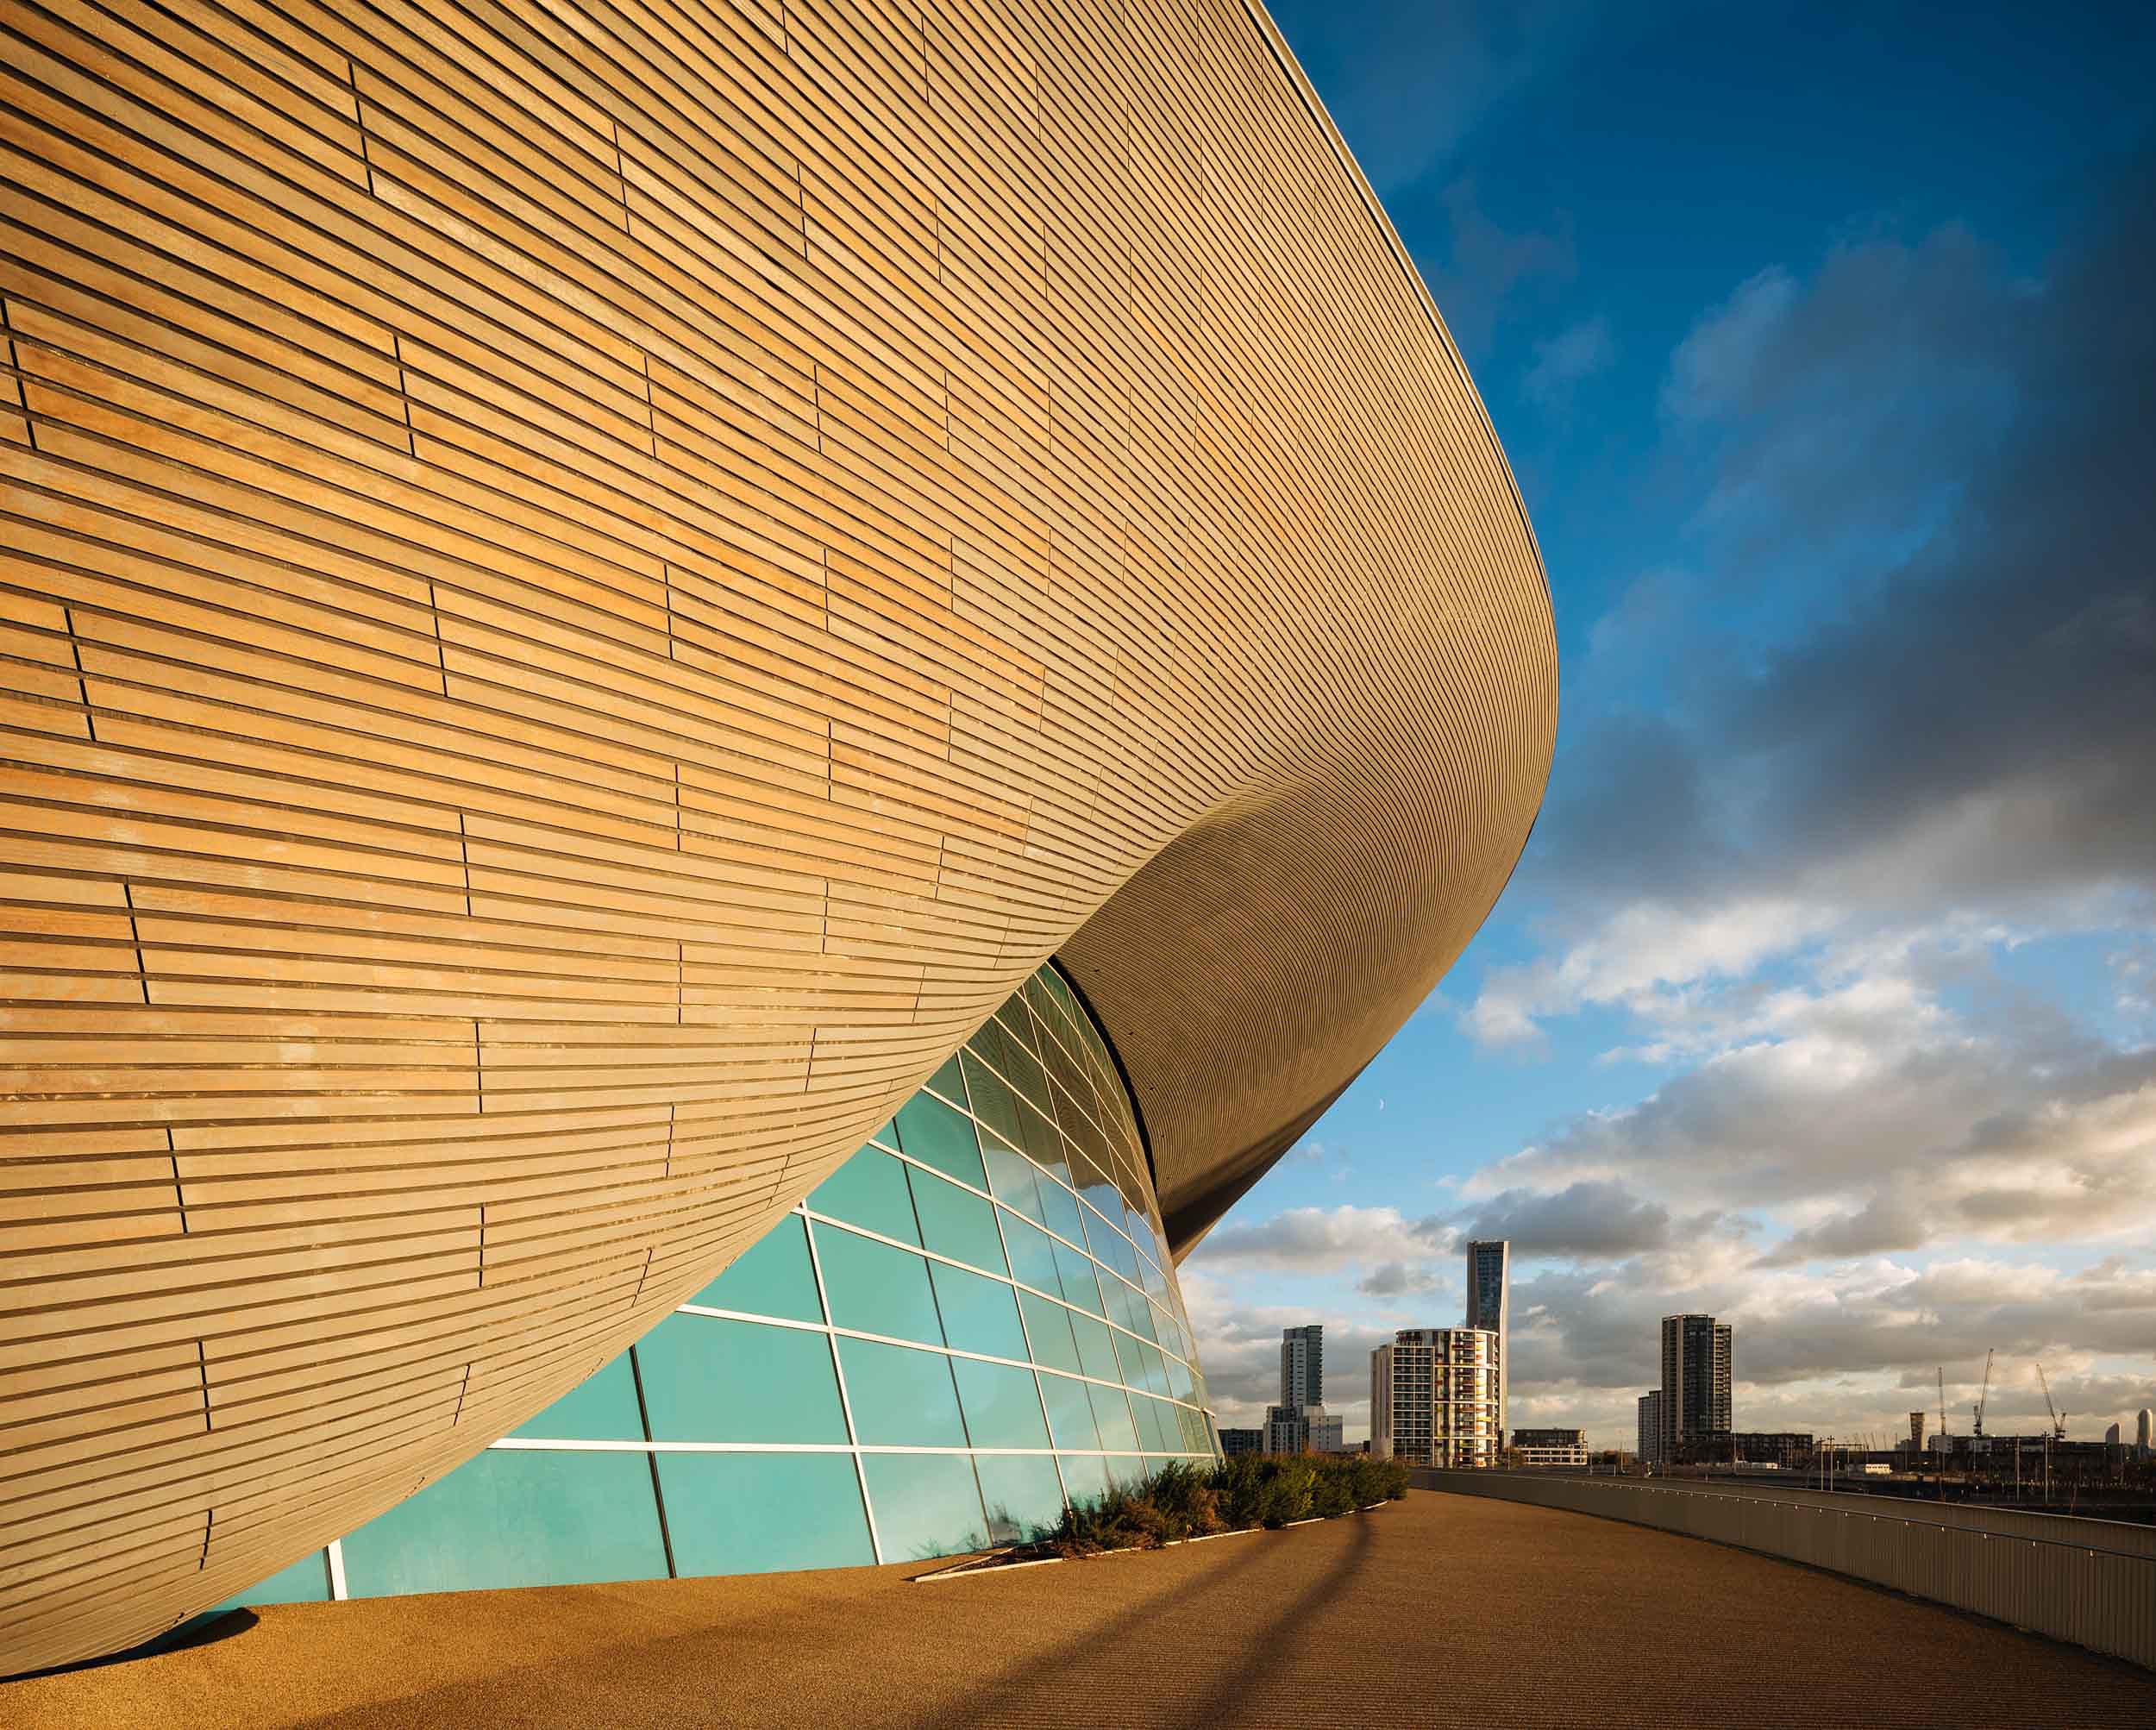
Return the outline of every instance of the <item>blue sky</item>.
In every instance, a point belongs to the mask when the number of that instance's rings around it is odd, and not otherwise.
[[[1945,1373],[1958,1408],[1996,1345],[1995,1421],[2035,1426],[2040,1358],[2083,1436],[2156,1400],[2156,443],[2141,398],[2156,370],[2147,307],[2156,257],[2156,28],[2145,9],[1928,9],[1296,4],[1275,15],[1392,215],[1468,360],[1525,492],[1551,578],[1563,666],[1561,743],[1543,818],[1506,897],[1447,980],[1330,1113],[1199,1248],[1184,1273],[1225,1422],[1257,1415],[1287,1322],[1328,1323],[1331,1403],[1366,1424],[1366,1349],[1393,1328],[1458,1319],[1462,1235],[1501,1228],[1516,1241],[1514,1422],[1583,1422],[1603,1442],[1626,1440],[1664,1311],[1713,1308],[1735,1323],[1739,1426],[1890,1432]]]

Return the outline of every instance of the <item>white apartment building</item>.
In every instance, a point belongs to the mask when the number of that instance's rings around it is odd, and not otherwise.
[[[1338,1452],[1344,1451],[1344,1419],[1327,1413],[1323,1407],[1300,1406],[1268,1407],[1263,1432],[1263,1452],[1275,1455]]]
[[[1425,1466],[1482,1467],[1493,1464],[1502,1444],[1498,1370],[1499,1337],[1492,1329],[1459,1328],[1400,1330],[1392,1343],[1377,1348],[1371,1357],[1372,1454]]]

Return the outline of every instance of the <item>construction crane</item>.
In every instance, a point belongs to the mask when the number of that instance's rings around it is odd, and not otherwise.
[[[1984,1413],[1996,1349],[1988,1349],[1982,1389],[1979,1398],[1973,1409],[1973,1435],[1977,1438],[1983,1437]]]
[[[2063,1440],[2065,1433],[2065,1420],[2055,1407],[2043,1368],[2039,1362],[2036,1366],[2052,1420],[2053,1439]]]

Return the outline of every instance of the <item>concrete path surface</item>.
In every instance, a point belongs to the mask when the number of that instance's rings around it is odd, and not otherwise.
[[[2032,1727],[2156,1722],[2156,1675],[1812,1570],[1678,1536],[1529,1505],[1420,1492],[1369,1515],[1170,1549],[915,1585],[922,1566],[273,1607],[227,1639],[155,1658],[0,1686],[0,1727],[248,1730],[259,1726],[415,1727]]]

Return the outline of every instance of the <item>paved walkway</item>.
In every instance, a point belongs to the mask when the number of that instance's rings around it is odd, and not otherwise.
[[[1953,1727],[2147,1723],[2156,1719],[2156,1677],[2065,1646],[1795,1566],[1675,1535],[1526,1505],[1423,1492],[1373,1514],[1273,1533],[916,1586],[922,1566],[273,1608],[234,1636],[183,1652],[0,1687],[0,1727],[578,1727],[803,1726],[1042,1727],[1467,1726]]]

